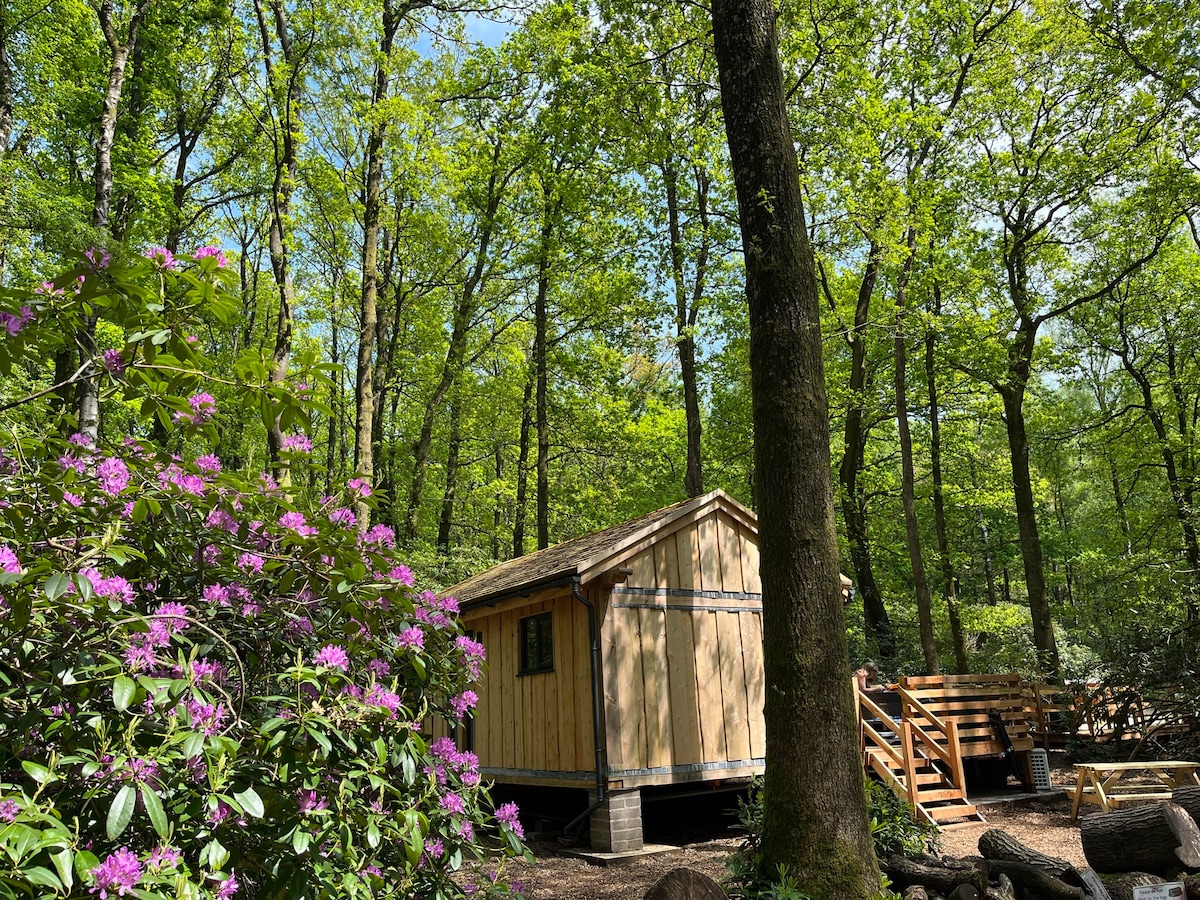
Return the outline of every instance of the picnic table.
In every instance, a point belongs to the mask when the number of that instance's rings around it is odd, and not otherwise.
[[[1157,800],[1170,800],[1172,790],[1185,784],[1200,784],[1200,763],[1170,760],[1164,761],[1093,763],[1075,764],[1078,774],[1076,786],[1068,791],[1073,800],[1071,822],[1077,821],[1081,803],[1085,802],[1098,805],[1105,813],[1127,802]],[[1156,777],[1161,784],[1155,785],[1120,783],[1128,772],[1139,772]]]

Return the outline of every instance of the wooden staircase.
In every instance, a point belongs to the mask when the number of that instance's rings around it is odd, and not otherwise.
[[[961,750],[955,723],[942,721],[905,690],[899,688],[900,714],[896,716],[886,711],[868,693],[858,692],[858,710],[862,750],[866,769],[874,773],[898,795],[913,805],[915,817],[943,828],[986,821],[966,797]]]

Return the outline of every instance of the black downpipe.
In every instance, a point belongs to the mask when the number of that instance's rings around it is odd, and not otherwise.
[[[605,795],[603,771],[603,748],[601,742],[600,698],[599,675],[599,651],[596,620],[596,611],[594,605],[584,597],[579,588],[580,580],[578,576],[572,578],[572,595],[588,609],[589,638],[591,643],[591,665],[593,732],[596,761],[595,768],[597,804],[603,801]]]
[[[583,596],[579,589],[580,579],[574,575],[571,579],[572,587],[572,595],[588,609],[589,638],[591,643],[591,671],[594,743],[596,758],[595,768],[596,782],[596,800],[582,813],[565,826],[563,830],[565,835],[575,836],[585,820],[602,804],[605,794],[602,760],[603,749],[601,745],[599,670],[599,652],[594,605]]]

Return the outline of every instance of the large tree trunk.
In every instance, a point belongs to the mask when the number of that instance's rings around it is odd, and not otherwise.
[[[930,591],[925,573],[915,503],[915,480],[912,445],[907,404],[907,307],[908,287],[915,258],[915,228],[910,225],[906,232],[906,256],[897,287],[893,346],[894,364],[894,399],[902,469],[901,473],[902,503],[904,513],[906,541],[916,598],[920,639],[927,672],[931,674],[941,674],[933,626]]]
[[[515,476],[517,480],[513,528],[512,558],[521,558],[525,553],[525,526],[528,491],[528,480],[527,473],[532,423],[532,400],[535,377],[532,372],[525,382],[522,404],[522,412],[519,435],[518,459]]]
[[[94,195],[91,224],[98,232],[107,233],[110,229],[110,211],[113,188],[113,169],[112,156],[118,112],[128,59],[136,45],[142,19],[152,0],[144,0],[132,13],[123,41],[113,20],[114,0],[102,0],[97,12],[100,27],[111,54],[107,86],[104,94],[98,124],[93,176]],[[99,380],[91,361],[96,355],[95,334],[97,317],[93,312],[85,318],[83,327],[76,335],[83,375],[77,385],[76,406],[78,430],[96,442],[100,426]]]
[[[276,67],[270,29],[261,0],[255,0],[254,5],[264,53],[264,67],[267,85],[276,105],[274,112],[280,119],[271,135],[274,155],[274,172],[269,206],[268,249],[279,301],[269,378],[273,385],[283,384],[287,379],[294,327],[295,294],[290,262],[290,237],[291,201],[296,183],[298,167],[299,112],[297,106],[304,81],[303,73],[297,71],[290,31],[285,10],[279,0],[271,0],[271,11],[283,65]],[[267,422],[268,448],[272,469],[284,484],[288,479],[287,472],[278,465],[283,439],[279,415]]]
[[[512,173],[501,173],[500,163],[503,146],[502,140],[497,140],[492,149],[491,170],[484,199],[484,208],[478,211],[478,233],[474,260],[466,275],[454,309],[446,355],[439,380],[426,403],[419,435],[413,446],[413,471],[403,528],[404,539],[409,542],[417,538],[420,511],[435,417],[463,365],[467,338],[476,303],[476,296],[490,259],[491,242],[502,194]]]
[[[447,456],[445,485],[437,539],[437,546],[442,553],[448,553],[450,548],[450,536],[454,521],[454,509],[459,469],[462,438],[460,426],[460,401],[458,397],[454,397],[451,402],[450,419],[450,431]]]
[[[936,332],[931,328],[926,331],[925,348],[925,364],[930,414],[930,446],[933,504],[936,536],[942,579],[942,592],[947,605],[957,674],[965,674],[969,671],[956,590],[956,577],[949,549],[944,502],[943,476],[941,458],[940,412],[936,372]],[[941,316],[941,295],[939,286],[935,283],[932,292],[934,317]]]
[[[15,96],[15,82],[9,50],[10,35],[8,21],[8,11],[0,8],[0,162],[2,162],[10,149],[14,122]]]
[[[550,429],[548,418],[548,306],[551,274],[551,245],[560,203],[551,199],[550,188],[543,183],[543,220],[541,225],[535,302],[535,323],[534,362],[536,377],[536,403],[535,407],[537,440],[536,475],[536,511],[538,550],[549,547],[549,463]]]
[[[1041,544],[1038,529],[1029,460],[1029,446],[1023,411],[1024,389],[1005,386],[1001,393],[1005,411],[1005,421],[1010,453],[1013,486],[1021,552],[1029,606],[1031,611],[1034,642],[1041,672],[1052,684],[1060,681],[1061,668],[1045,581]]]
[[[750,356],[763,605],[766,748],[762,872],[775,876],[782,864],[796,877],[800,890],[820,900],[865,900],[881,888],[867,818],[842,605],[830,477],[829,435],[816,278],[801,200],[798,167],[786,112],[775,25],[776,12],[770,0],[714,0],[712,14],[725,124],[737,192],[745,264],[750,326]]]
[[[856,590],[862,599],[866,640],[869,651],[885,662],[893,660],[896,654],[895,638],[890,619],[874,576],[868,535],[866,499],[859,480],[864,466],[867,431],[864,421],[864,396],[868,381],[866,339],[870,324],[870,303],[879,272],[880,246],[871,243],[857,297],[853,328],[848,338],[851,350],[851,366],[849,384],[849,402],[844,429],[843,454],[839,469],[839,480],[843,489],[842,509],[854,572]]]
[[[374,482],[374,434],[375,408],[373,382],[379,276],[378,254],[383,173],[383,146],[388,120],[386,115],[373,115],[371,121],[367,143],[363,220],[362,279],[355,391],[356,413],[355,436],[355,468],[358,475],[370,483]],[[388,95],[393,41],[399,20],[393,0],[383,0],[380,43],[373,84],[371,110],[378,111]],[[361,495],[355,504],[359,531],[364,534],[370,526],[370,507]]]
[[[703,297],[706,276],[709,238],[707,202],[709,185],[707,174],[702,166],[696,168],[696,205],[701,224],[701,244],[695,263],[694,282],[691,292],[687,288],[682,225],[679,206],[679,174],[675,158],[669,155],[660,166],[666,191],[671,264],[675,303],[676,344],[683,385],[687,440],[687,465],[684,485],[687,496],[694,497],[703,494],[703,473],[701,449],[702,427],[695,351],[696,347],[694,332],[700,303]]]

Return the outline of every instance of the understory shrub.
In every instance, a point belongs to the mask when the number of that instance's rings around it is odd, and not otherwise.
[[[800,890],[796,880],[788,871],[764,872],[762,859],[763,783],[762,778],[755,778],[745,798],[739,798],[738,818],[747,835],[726,865],[730,873],[726,884],[731,897],[747,900],[809,900]],[[935,825],[914,821],[912,806],[900,798],[886,785],[869,778],[865,781],[870,825],[875,855],[881,860],[896,853],[910,857],[937,850],[939,846],[939,833]],[[894,897],[885,884],[881,898]]]
[[[210,366],[188,335],[212,319],[227,321],[236,311],[220,252],[206,247],[190,257],[113,258],[96,250],[76,269],[33,293],[0,295],[0,384],[27,383],[99,316],[124,335],[120,347],[98,352],[74,380],[95,376],[107,401],[135,411],[139,430],[114,440],[35,428],[54,414],[53,393],[4,400],[23,409],[25,426],[11,429],[0,460],[0,896],[79,896],[160,898],[447,897],[508,895],[519,890],[494,871],[470,884],[463,867],[485,858],[484,833],[494,835],[501,859],[525,853],[515,805],[493,810],[474,757],[446,738],[430,740],[431,721],[460,722],[476,701],[471,685],[483,666],[483,648],[460,631],[455,601],[412,589],[412,572],[397,558],[390,528],[359,526],[374,500],[368,483],[356,478],[328,497],[307,490],[310,445],[302,430],[312,403],[303,384],[271,384],[264,360],[246,355],[208,392]],[[215,392],[259,408],[289,430],[275,475],[252,477],[225,470],[217,453],[223,416]],[[172,457],[148,439],[153,417],[186,451]]]

